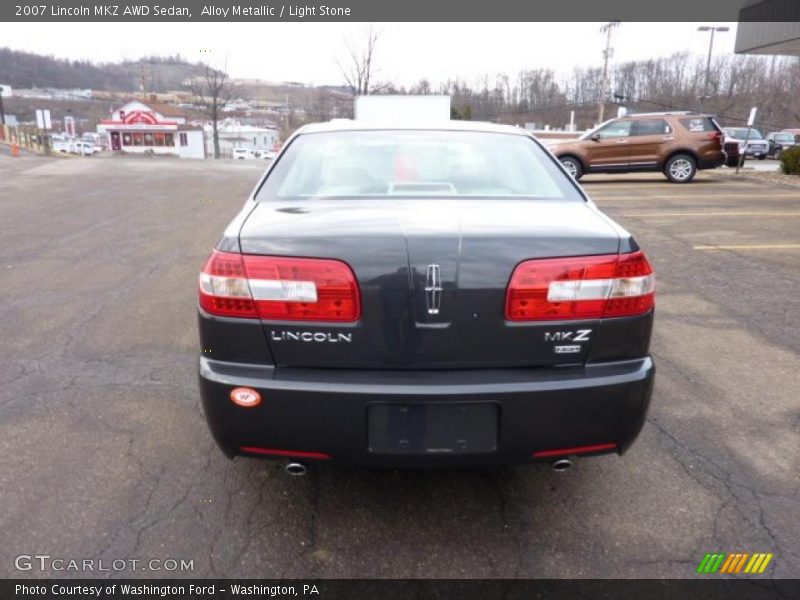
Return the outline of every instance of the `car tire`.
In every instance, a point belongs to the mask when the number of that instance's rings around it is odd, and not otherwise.
[[[664,167],[664,174],[671,183],[688,183],[692,181],[697,171],[697,167],[695,159],[691,156],[687,154],[676,154],[668,159]]]
[[[773,157],[775,160],[780,160],[781,154],[782,154],[782,150],[781,148],[777,148],[774,152]]]
[[[757,156],[758,160],[765,160],[766,158],[766,156],[764,155],[759,155]]]
[[[583,173],[583,169],[582,165],[580,161],[574,157],[570,156],[566,156],[559,159],[561,163],[570,175],[577,181],[582,177]]]

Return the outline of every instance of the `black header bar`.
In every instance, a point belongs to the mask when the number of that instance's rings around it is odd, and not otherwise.
[[[619,20],[629,22],[643,21],[666,22],[800,21],[800,2],[794,0],[636,0],[318,0],[288,2],[260,0],[148,0],[136,2],[121,0],[3,0],[0,4],[0,21],[25,22],[262,22],[299,21],[338,22],[569,22]]]

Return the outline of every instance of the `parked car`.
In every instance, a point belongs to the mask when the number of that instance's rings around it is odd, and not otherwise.
[[[800,139],[800,135],[785,131],[769,133],[766,138],[769,144],[768,155],[776,159],[779,159],[783,151],[796,145],[798,145]]]
[[[744,152],[745,156],[752,156],[760,160],[765,160],[769,151],[769,144],[758,129],[750,128],[748,136],[748,128],[744,127],[725,127],[724,130],[726,142],[730,141],[735,142],[739,145],[740,152]]]
[[[689,183],[698,170],[716,168],[725,162],[721,130],[710,115],[686,112],[636,113],[635,114],[609,120],[575,140],[567,140],[550,143],[548,147],[559,159],[567,170],[577,180],[585,173],[624,173],[636,171],[648,171],[661,172],[673,183]]]
[[[741,156],[739,142],[735,141],[725,141],[723,147],[726,157],[725,162],[725,166],[730,167],[736,167],[745,162],[745,158]]]
[[[266,160],[271,160],[275,158],[279,152],[270,150],[271,151],[263,151],[262,154],[262,158]]]
[[[252,159],[252,153],[250,149],[242,148],[235,148],[232,155],[234,159]]]
[[[286,461],[289,473],[302,474],[309,461],[386,467],[479,466],[546,461],[565,469],[574,456],[625,452],[644,424],[653,385],[654,365],[648,349],[654,316],[654,277],[652,267],[631,234],[602,213],[552,155],[526,131],[510,126],[456,120],[421,128],[343,121],[303,126],[288,140],[280,161],[266,173],[216,245],[199,276],[199,382],[205,416],[215,440],[227,456],[244,455]]]
[[[60,139],[56,139],[54,138],[51,142],[51,147],[52,151],[64,153],[71,153],[71,142]]]
[[[101,151],[92,143],[87,141],[81,140],[71,141],[71,153],[78,154],[84,156],[90,156],[95,154]]]

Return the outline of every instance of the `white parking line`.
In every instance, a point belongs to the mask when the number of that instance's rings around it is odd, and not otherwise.
[[[790,243],[788,244],[749,244],[727,245],[698,245],[692,246],[696,250],[761,250],[784,249],[800,249],[800,244],[794,244]]]
[[[720,212],[685,212],[663,213],[647,212],[649,213],[623,213],[618,216],[622,217],[641,218],[662,218],[685,217],[800,217],[800,211],[787,212],[771,211],[722,211]]]

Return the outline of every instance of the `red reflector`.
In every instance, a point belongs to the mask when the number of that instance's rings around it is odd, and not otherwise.
[[[247,408],[254,407],[261,403],[261,396],[257,391],[251,388],[241,387],[237,387],[231,391],[230,396],[231,401],[239,406]]]
[[[354,274],[348,265],[338,260],[277,257],[222,252],[214,250],[199,277],[199,302],[202,309],[211,314],[230,317],[309,321],[357,321],[360,317],[360,293]]]
[[[511,277],[506,296],[506,319],[513,321],[586,319],[642,314],[652,309],[654,302],[654,277],[652,268],[642,252],[620,255],[610,255],[528,260],[518,265]]]
[[[264,455],[279,456],[295,458],[299,458],[323,460],[328,460],[332,458],[330,454],[324,453],[307,451],[287,450],[252,447],[247,446],[245,447],[239,447],[241,452]]]
[[[572,455],[613,450],[617,449],[617,444],[613,443],[608,443],[602,444],[581,446],[572,448],[549,450],[534,452],[532,456],[535,458],[541,458]]]

